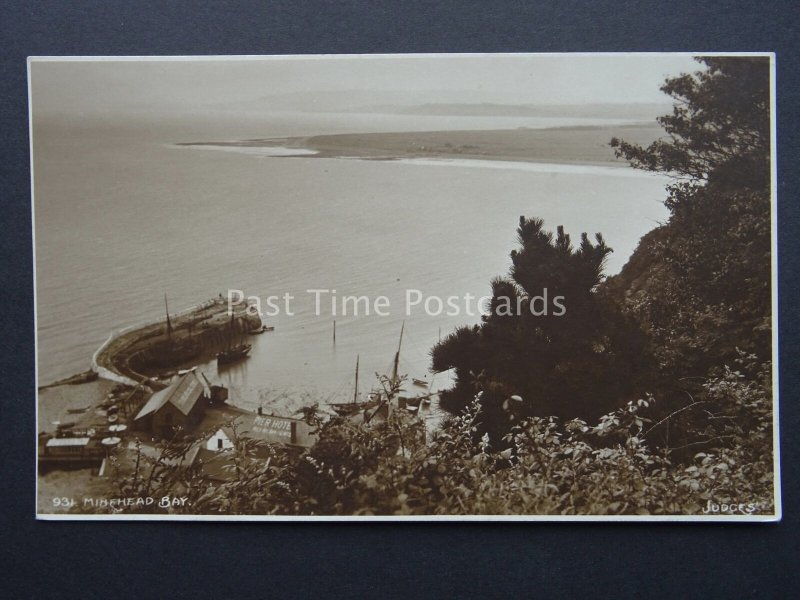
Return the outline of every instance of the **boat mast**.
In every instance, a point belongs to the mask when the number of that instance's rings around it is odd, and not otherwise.
[[[359,363],[360,355],[357,355],[357,359],[355,371],[355,384],[354,388],[355,388],[353,400],[353,404],[357,402],[358,392],[358,383],[359,367]]]
[[[231,310],[231,319],[229,328],[228,345],[228,350],[231,350],[233,343],[234,328],[235,318],[235,314],[233,310]]]
[[[171,341],[172,339],[172,327],[168,309],[167,296],[166,291],[164,295],[166,315],[167,333],[168,340]]]
[[[404,329],[404,320],[401,327],[401,330],[398,347],[394,360],[393,366],[392,379],[392,384],[395,385],[398,379],[399,360],[402,341]]]

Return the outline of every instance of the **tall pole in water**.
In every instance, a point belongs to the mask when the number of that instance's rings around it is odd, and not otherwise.
[[[336,340],[336,320],[334,320],[333,323],[333,343],[335,346]]]
[[[166,291],[164,295],[166,313],[167,333],[168,340],[172,340],[172,327],[170,319],[167,300],[167,296]]]

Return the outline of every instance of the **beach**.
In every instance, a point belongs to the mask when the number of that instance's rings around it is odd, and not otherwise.
[[[277,138],[264,138],[230,141],[185,142],[179,145],[242,149],[274,148],[283,156],[317,158],[353,158],[381,160],[424,158],[535,162],[554,164],[575,164],[628,167],[628,163],[617,158],[609,144],[612,137],[619,136],[636,143],[648,144],[658,138],[663,131],[656,125],[648,123],[639,125],[558,127],[541,129],[521,127],[515,129],[356,133]]]

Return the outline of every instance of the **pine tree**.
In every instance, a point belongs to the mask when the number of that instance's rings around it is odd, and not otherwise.
[[[614,306],[595,292],[603,277],[603,267],[610,250],[599,233],[593,243],[585,233],[578,247],[574,247],[568,234],[559,226],[555,235],[545,230],[543,220],[521,217],[517,231],[519,248],[511,252],[512,265],[509,275],[492,280],[492,298],[488,313],[480,326],[460,328],[439,343],[432,351],[433,367],[437,372],[455,368],[455,387],[442,395],[442,406],[457,413],[474,397],[476,391],[483,391],[484,429],[494,434],[503,432],[510,423],[506,400],[513,395],[522,397],[520,413],[547,416],[594,418],[614,407],[626,398],[645,362],[642,351],[643,339],[630,321],[626,321]]]
[[[674,210],[690,198],[697,187],[709,185],[720,191],[765,191],[770,187],[770,71],[768,57],[704,57],[696,59],[707,67],[703,70],[667,79],[660,89],[674,99],[673,112],[657,119],[667,135],[645,148],[614,138],[610,141],[618,157],[624,157],[636,168],[673,174],[677,181],[669,188],[670,196],[666,205]]]
[[[672,114],[658,118],[667,136],[645,148],[613,138],[611,145],[636,168],[664,172],[674,177],[665,203],[672,212],[669,223],[644,237],[639,248],[619,277],[607,286],[652,339],[653,347],[663,368],[684,375],[704,375],[709,366],[736,359],[738,347],[753,352],[766,361],[771,355],[771,333],[770,65],[767,57],[720,57],[697,59],[706,69],[666,80],[661,89],[675,100]]]

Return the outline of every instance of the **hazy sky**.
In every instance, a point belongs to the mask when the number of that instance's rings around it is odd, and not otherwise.
[[[321,57],[207,60],[146,60],[58,61],[34,60],[31,65],[31,82],[34,113],[66,112],[99,113],[147,110],[244,109],[272,104],[275,108],[316,109],[354,107],[393,102],[408,104],[431,102],[485,102],[539,104],[632,103],[666,102],[667,98],[658,89],[665,77],[701,68],[687,55],[539,55],[415,56]]]

